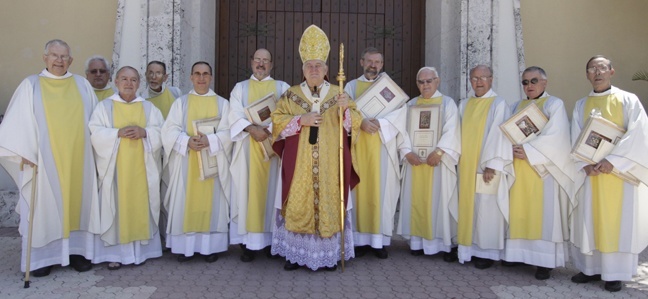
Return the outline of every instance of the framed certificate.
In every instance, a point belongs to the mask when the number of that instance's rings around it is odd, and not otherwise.
[[[499,126],[500,128],[508,139],[515,145],[520,145],[528,142],[536,138],[544,128],[548,121],[547,117],[544,114],[534,102],[532,102]],[[542,165],[534,165],[533,168],[539,176],[543,178],[548,174],[548,170]]]
[[[625,134],[626,130],[610,121],[599,116],[592,116],[586,123],[571,152],[572,156],[590,164],[595,164],[599,162],[612,152],[614,148]],[[611,173],[622,179],[635,185],[639,185],[639,180],[635,177],[627,173],[621,173],[615,167]]]
[[[244,109],[247,119],[252,123],[256,125],[261,125],[268,126],[271,122],[271,114],[276,108],[276,103],[275,94],[272,92],[260,99],[249,105]],[[261,142],[264,154],[264,160],[268,161],[268,159],[276,154],[272,148],[272,138],[270,137]]]
[[[199,152],[198,157],[199,166],[200,172],[200,179],[203,180],[210,178],[218,177],[218,169],[217,160],[215,156],[209,156],[209,148],[204,148]],[[194,135],[198,135],[198,131],[204,134],[212,134],[216,133],[221,117],[212,117],[193,121]]]
[[[410,99],[407,95],[386,73],[382,73],[376,81],[361,95],[356,100],[357,108],[361,111],[364,117],[369,118],[378,118],[383,116],[394,110],[399,108],[406,103]]]
[[[431,105],[418,105],[410,106],[408,110],[408,132],[410,136],[412,147],[412,151],[416,153],[420,158],[426,159],[429,154],[435,149],[440,136],[440,131],[442,127],[441,120],[441,104],[433,104]]]

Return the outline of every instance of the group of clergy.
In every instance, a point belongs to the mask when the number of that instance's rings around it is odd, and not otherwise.
[[[285,257],[284,269],[335,270],[338,262],[372,252],[379,258],[387,258],[393,230],[407,239],[413,256],[442,253],[445,261],[473,262],[478,269],[488,268],[500,259],[505,267],[522,263],[536,266],[536,279],[548,279],[552,268],[564,266],[570,255],[580,272],[571,279],[577,283],[605,280],[605,290],[616,291],[637,272],[638,255],[648,243],[641,213],[645,208],[648,158],[641,154],[648,147],[646,113],[635,95],[610,85],[614,71],[610,59],[598,55],[587,61],[586,74],[594,90],[576,104],[570,125],[562,100],[546,93],[547,76],[541,67],[526,68],[521,81],[526,97],[511,107],[492,90],[493,71],[482,64],[470,70],[471,93],[459,103],[439,92],[440,74],[434,67],[421,67],[415,79],[421,95],[377,118],[365,117],[355,103],[381,76],[384,57],[375,47],[361,52],[362,75],[345,86],[344,91],[327,80],[330,46],[325,33],[314,25],[306,29],[299,43],[305,81],[295,86],[271,78],[272,53],[259,48],[251,58],[252,77],[235,85],[228,101],[211,91],[212,69],[208,62],[198,61],[191,68],[192,89],[187,95],[166,84],[166,65],[159,61],[149,62],[145,75],[148,87],[139,97],[140,74],[130,66],[118,69],[111,87],[108,61],[97,55],[86,60],[86,78],[67,72],[72,60],[69,45],[60,39],[47,42],[43,58],[47,69],[25,79],[15,91],[0,128],[0,161],[19,186],[20,233],[23,237],[21,269],[37,277],[49,275],[53,265],[71,266],[79,272],[91,270],[92,263],[108,262],[108,269],[117,270],[124,264],[142,265],[147,259],[161,256],[163,247],[170,249],[180,263],[201,255],[211,263],[233,243],[242,246],[242,262],[252,262],[260,250],[270,257]],[[626,131],[608,156],[594,164],[571,157],[570,151],[594,110]],[[549,121],[536,137],[522,144],[512,144],[499,126],[533,102]],[[438,135],[435,148],[422,154],[414,149],[419,140],[407,127],[412,108],[423,105],[440,107]],[[253,118],[250,107],[271,95],[276,100],[274,112],[258,111],[262,121]],[[626,173],[638,179],[638,184],[625,181],[612,173]],[[212,167],[215,174],[206,177],[204,169]],[[396,209],[400,212],[394,229]]]

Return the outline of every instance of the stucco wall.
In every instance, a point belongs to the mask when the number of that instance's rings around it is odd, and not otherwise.
[[[611,58],[616,72],[612,79],[613,85],[637,94],[645,107],[648,102],[648,81],[631,81],[633,74],[640,70],[648,71],[648,30],[646,30],[646,12],[648,12],[648,0],[618,0],[614,1],[600,0],[550,0],[536,1],[522,0],[521,10],[526,61],[526,66],[537,65],[543,67],[549,75],[548,92],[564,100],[570,116],[575,102],[590,92],[591,86],[586,78],[585,65],[589,58],[597,54],[602,54]]]
[[[3,115],[16,87],[28,75],[40,72],[45,67],[42,58],[44,45],[48,40],[56,38],[65,40],[72,47],[72,55],[74,59],[70,69],[72,73],[83,74],[84,63],[87,58],[96,54],[103,55],[110,60],[112,56],[116,14],[117,10],[117,1],[97,0],[51,0],[47,1],[37,0],[4,1],[0,13],[0,28],[2,28],[0,54],[0,111]]]

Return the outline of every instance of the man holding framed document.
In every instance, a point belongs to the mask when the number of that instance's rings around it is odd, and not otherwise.
[[[382,54],[375,48],[370,47],[364,50],[360,61],[364,74],[357,79],[350,81],[345,90],[356,103],[363,116],[360,135],[355,150],[358,161],[358,175],[363,179],[353,192],[354,208],[353,218],[354,234],[354,240],[356,247],[356,256],[363,256],[368,250],[372,249],[377,257],[383,259],[388,258],[388,253],[385,247],[390,245],[393,229],[396,207],[400,190],[400,171],[397,135],[406,133],[406,108],[404,104],[408,99],[407,95],[384,73],[380,74],[384,62]]]
[[[456,168],[461,152],[461,133],[458,109],[453,99],[440,93],[437,89],[441,80],[435,67],[422,67],[417,74],[417,85],[422,95],[409,101],[408,130],[404,135],[402,144],[399,149],[402,157],[407,161],[404,165],[401,193],[400,210],[397,233],[407,239],[413,255],[431,255],[445,251],[443,259],[448,262],[457,261],[456,249],[451,248],[456,244],[457,222],[457,199],[458,193]]]
[[[493,72],[491,68],[485,65],[479,65],[470,70],[470,81],[472,88],[469,98],[461,101],[459,107],[462,119],[461,126],[462,154],[458,165],[460,190],[459,194],[458,223],[458,258],[460,262],[471,261],[473,256],[476,269],[484,269],[491,267],[495,260],[500,260],[504,245],[509,203],[509,188],[514,179],[511,144],[498,126],[510,117],[510,109],[505,100],[491,89]]]
[[[269,256],[272,242],[272,229],[275,212],[274,205],[274,200],[280,188],[280,161],[271,148],[271,139],[272,124],[270,114],[276,107],[275,101],[289,88],[287,83],[273,79],[270,75],[273,65],[271,53],[265,49],[258,49],[251,58],[251,66],[253,74],[249,79],[236,84],[230,95],[230,112],[229,116],[231,138],[234,143],[233,148],[232,163],[230,169],[232,176],[232,192],[230,232],[230,244],[240,244],[244,252],[240,259],[244,262],[251,262],[255,257],[255,251],[264,249]]]
[[[228,119],[229,102],[215,93],[209,88],[212,77],[212,67],[206,62],[200,61],[192,66],[191,78],[193,90],[175,101],[162,128],[162,137],[165,155],[164,161],[168,164],[170,175],[170,184],[164,200],[169,216],[166,245],[177,257],[178,262],[183,262],[193,258],[195,252],[205,256],[205,260],[210,263],[218,259],[217,253],[226,251],[229,245],[228,238],[230,182],[229,167],[231,144]]]
[[[538,132],[529,132],[522,142],[512,139],[513,145],[514,166],[516,179],[510,190],[509,211],[509,233],[507,237],[502,265],[513,265],[518,262],[537,266],[535,277],[539,280],[549,279],[551,269],[565,265],[567,258],[566,241],[568,237],[568,213],[569,201],[573,194],[573,163],[569,155],[570,148],[569,121],[562,100],[546,93],[547,77],[545,72],[541,67],[533,66],[526,69],[522,75],[522,85],[527,98],[516,103],[513,108],[514,115],[505,124],[512,124],[512,127],[502,126],[506,136],[511,137],[530,128],[538,129],[542,120],[544,125]],[[533,112],[519,113],[533,105],[537,115]],[[537,171],[540,165],[547,175],[541,177]],[[519,126],[524,122],[524,127]],[[510,127],[511,133],[507,132]]]
[[[610,153],[597,163],[593,164],[577,158],[576,167],[575,186],[576,194],[571,226],[571,254],[575,265],[581,272],[571,278],[576,283],[604,280],[606,290],[613,292],[621,290],[623,281],[629,281],[637,272],[638,254],[644,250],[648,244],[648,224],[645,219],[648,214],[648,204],[646,195],[648,179],[648,156],[645,152],[648,147],[648,119],[642,105],[636,95],[622,90],[611,85],[611,79],[615,71],[609,58],[599,55],[589,59],[586,66],[586,75],[593,88],[588,97],[580,99],[575,106],[572,119],[571,134],[575,149],[579,148],[576,142],[582,139],[580,136],[592,114],[597,115],[610,121],[626,131],[618,141],[614,140],[606,141],[615,144]],[[638,185],[625,181],[612,173],[614,171],[630,174],[639,180]],[[588,141],[588,146],[599,147],[603,145],[603,139],[600,135]]]

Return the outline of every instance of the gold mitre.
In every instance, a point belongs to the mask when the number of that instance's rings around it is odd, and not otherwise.
[[[324,31],[315,25],[310,25],[304,32],[301,38],[299,46],[299,52],[301,57],[302,63],[311,60],[321,60],[326,62],[330,51],[330,46],[329,41]]]

